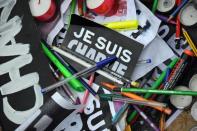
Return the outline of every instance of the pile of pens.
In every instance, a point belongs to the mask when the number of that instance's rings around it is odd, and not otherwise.
[[[189,91],[169,90],[174,86],[187,64],[187,60],[191,57],[192,51],[185,51],[185,52],[180,59],[176,58],[174,59],[155,82],[150,89],[146,89],[141,87],[137,87],[137,88],[133,86],[129,87],[118,86],[108,83],[104,82],[100,83],[103,87],[111,92],[111,94],[98,94],[93,90],[91,86],[94,80],[94,72],[102,68],[108,64],[117,60],[117,56],[112,56],[104,60],[99,62],[92,66],[76,73],[75,69],[63,60],[60,55],[56,52],[49,46],[43,42],[41,42],[42,47],[44,52],[47,56],[52,62],[50,67],[58,81],[58,82],[52,85],[42,89],[42,93],[46,93],[52,90],[62,88],[70,99],[73,104],[79,104],[80,102],[77,97],[73,95],[72,91],[70,91],[69,86],[73,86],[75,90],[81,91],[85,90],[82,87],[86,89],[83,100],[82,99],[82,104],[86,104],[89,93],[90,93],[98,99],[102,101],[106,101],[123,102],[125,103],[112,119],[112,124],[116,124],[131,104],[135,110],[128,118],[127,121],[130,122],[134,119],[138,111],[140,116],[155,130],[158,131],[160,130],[146,115],[143,111],[142,106],[147,106],[169,115],[171,113],[171,109],[167,105],[167,104],[155,101],[153,99],[149,99],[153,94],[170,95],[184,95],[197,96],[197,92],[193,91]],[[90,78],[88,84],[81,79],[82,75],[90,74]],[[130,82],[134,85],[139,86],[141,85],[134,82]],[[138,95],[134,93],[136,93],[146,94],[143,96]],[[54,65],[59,69],[55,70],[53,65]],[[163,83],[164,79],[166,81]],[[139,107],[136,105],[140,105]],[[170,73],[169,71],[170,68]]]
[[[185,50],[180,58],[175,58],[169,63],[167,67],[148,89],[143,87],[147,81],[147,79],[139,83],[134,81],[130,82],[128,87],[121,85],[116,85],[107,82],[103,82],[99,83],[103,88],[109,90],[112,94],[97,94],[92,87],[96,74],[95,72],[118,59],[116,56],[112,56],[101,61],[83,70],[78,72],[68,63],[61,57],[58,47],[50,46],[41,41],[42,48],[47,57],[51,60],[50,67],[54,75],[58,82],[54,84],[44,88],[42,88],[41,93],[46,93],[55,89],[63,89],[68,98],[74,104],[86,104],[90,92],[96,98],[103,102],[106,101],[120,102],[124,103],[117,113],[113,116],[111,124],[117,124],[128,108],[132,107],[133,110],[128,114],[127,121],[128,124],[133,124],[139,115],[145,120],[154,131],[164,130],[165,126],[165,119],[164,114],[169,115],[173,112],[166,103],[161,102],[154,100],[157,96],[161,101],[170,95],[180,95],[197,96],[197,91],[187,91],[175,90],[173,89],[188,64],[188,62],[193,56],[197,56],[197,50],[196,46],[189,35],[187,31],[181,26],[180,19],[180,11],[190,0],[177,0],[176,7],[172,14],[168,17],[155,13],[157,9],[158,0],[154,0],[152,8],[152,12],[159,18],[163,20],[164,22],[176,25],[175,48],[178,49],[180,48],[181,32],[182,31],[184,36],[192,50]],[[162,117],[160,127],[152,121],[144,111],[148,107],[149,107],[161,112],[162,113]],[[71,12],[75,12],[75,5],[77,4],[78,9],[78,13],[82,16],[87,16],[87,5],[86,1],[82,0],[73,0],[71,6]],[[84,96],[81,102],[78,97],[73,94],[69,87],[71,87],[75,90],[81,92],[85,90]],[[113,23],[107,24],[106,22],[105,26],[109,28],[116,29],[123,25],[122,23]],[[128,21],[124,21],[124,26],[130,27],[137,28],[136,23],[131,23]],[[146,60],[139,60],[137,64],[151,63],[151,58]],[[85,82],[81,77],[85,75],[90,75],[88,83]],[[80,111],[83,112],[83,110]]]

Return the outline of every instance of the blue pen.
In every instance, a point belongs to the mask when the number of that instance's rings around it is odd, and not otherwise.
[[[42,89],[41,92],[44,93],[48,92],[66,83],[74,78],[77,78],[83,76],[83,75],[95,72],[97,70],[102,68],[106,65],[117,60],[117,57],[116,56],[112,56],[112,57],[107,58],[101,61],[96,63],[96,64],[89,68],[87,68],[77,73],[70,77],[60,81],[54,84]],[[99,97],[98,96],[98,95],[95,94],[95,96]]]
[[[182,8],[185,4],[186,5],[189,0],[185,0],[180,4],[181,5],[177,7],[175,11],[171,14],[167,21],[169,21],[178,14],[178,13]]]
[[[52,50],[54,54],[65,67],[67,67],[68,70],[73,74],[77,73],[76,69],[74,69],[71,65],[66,62],[65,61],[58,53]],[[82,78],[78,78],[84,86],[91,94],[95,96],[96,94],[96,92],[85,82]]]

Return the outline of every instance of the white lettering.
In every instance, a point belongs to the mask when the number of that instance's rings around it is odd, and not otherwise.
[[[81,38],[85,30],[83,27],[82,28],[79,34],[76,33],[78,32],[74,32],[74,36],[77,38]]]
[[[95,62],[99,62],[105,59],[106,59],[106,55],[103,54],[99,52],[98,53],[95,59]]]
[[[106,49],[106,52],[111,55],[115,54],[117,48],[117,44],[114,45],[112,50],[110,52],[110,47],[112,43],[113,42],[109,41],[108,42]]]
[[[72,49],[74,45],[77,45],[78,44],[78,40],[71,40],[68,45],[67,47],[70,49]]]
[[[131,57],[130,57],[132,54],[133,53],[126,49],[124,50],[123,51],[123,56],[120,57],[122,61],[127,62],[125,63],[129,63],[131,59]]]
[[[97,117],[101,115],[102,115],[102,111],[98,111],[98,112],[90,116],[87,121],[88,126],[90,130],[96,130],[100,127],[104,125],[105,125],[105,121],[103,120],[96,124],[97,125],[92,125],[92,121]]]
[[[77,48],[76,47],[76,52],[77,52],[82,55],[85,55],[86,52],[88,47],[87,45],[83,45],[83,43],[79,42]]]
[[[21,31],[22,27],[21,22],[22,24],[22,22],[19,16],[16,16],[7,21],[11,12],[13,8],[16,3],[16,0],[12,0],[10,1],[6,1],[2,7],[4,7],[1,13],[0,20],[0,26],[1,24],[0,31],[0,56],[17,56],[17,57],[7,62],[0,65],[0,75],[2,75],[8,73],[10,77],[11,81],[1,86],[0,89],[2,95],[7,95],[18,92],[25,89],[33,86],[35,94],[35,106],[30,109],[23,111],[17,111],[9,104],[7,96],[3,98],[3,111],[5,115],[11,121],[17,124],[21,124],[36,111],[43,103],[43,96],[40,90],[42,90],[41,89],[38,83],[39,81],[39,77],[37,72],[24,75],[21,78],[20,73],[20,68],[32,62],[32,58],[31,54],[27,54],[29,53],[29,44],[17,43],[16,42],[14,37]],[[8,45],[7,45],[10,41],[12,43]]]
[[[92,41],[90,40],[92,36],[96,35],[92,32],[88,30],[87,30],[83,38],[83,42],[84,41],[89,44],[92,44]]]
[[[34,126],[36,129],[36,131],[44,131],[51,123],[53,121],[52,118],[48,117],[50,116],[45,115],[43,116],[42,117]]]
[[[90,48],[86,55],[86,57],[92,60],[94,60],[94,59],[96,55],[96,50],[92,48]]]
[[[165,38],[169,32],[169,27],[166,25],[164,25],[160,27],[158,31],[159,34],[161,38]],[[161,33],[162,33],[162,34],[161,35]]]
[[[97,99],[93,97],[94,98],[90,99],[89,103],[88,101],[88,106],[87,104],[85,109],[84,107],[84,113],[88,115],[92,113],[94,110],[94,102],[96,104],[96,108],[100,108],[100,103],[98,99],[97,101]]]
[[[36,99],[34,107],[32,107],[32,108],[25,111],[17,111],[11,107],[8,101],[8,98],[6,97],[3,98],[3,110],[8,119],[13,122],[17,124],[21,124],[28,118],[42,105],[43,105],[43,96],[40,90],[41,90],[40,86],[38,85],[34,85],[34,90]]]
[[[95,45],[98,49],[102,50],[105,49],[105,43],[103,43],[108,41],[103,37],[98,37],[97,42]]]

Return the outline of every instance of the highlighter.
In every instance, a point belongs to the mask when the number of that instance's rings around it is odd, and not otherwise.
[[[136,20],[129,20],[127,21],[113,22],[108,23],[104,23],[103,25],[111,29],[120,30],[136,30],[138,27],[138,21]]]
[[[41,41],[41,46],[45,54],[52,62],[59,70],[63,75],[65,78],[71,77],[73,74],[60,62],[50,50],[47,46],[48,45],[46,45],[42,42]],[[84,86],[83,85],[78,79],[74,78],[68,82],[71,87],[75,90],[81,92],[85,90]]]

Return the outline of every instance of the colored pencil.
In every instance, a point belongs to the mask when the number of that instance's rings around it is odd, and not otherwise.
[[[167,21],[168,19],[169,18],[160,14],[156,14],[157,17],[161,20],[166,23],[168,23],[176,25],[176,22],[173,20]]]
[[[169,21],[176,16],[179,12],[189,1],[190,0],[184,0],[176,9],[170,16],[167,21]]]
[[[189,35],[185,29],[183,28],[182,27],[183,34],[185,37],[189,45],[193,51],[196,57],[197,57],[197,49],[195,45],[191,39]]]

